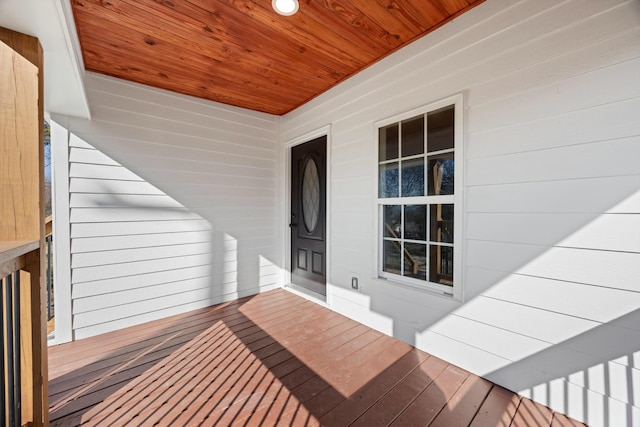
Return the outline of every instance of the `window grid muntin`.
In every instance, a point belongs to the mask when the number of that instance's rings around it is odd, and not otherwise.
[[[454,143],[454,148],[449,148],[431,152],[427,152],[428,146],[427,133],[428,135],[427,120],[428,113],[422,114],[424,122],[423,145],[423,153],[419,154],[402,157],[402,122],[411,121],[419,116],[417,116],[381,127],[378,129],[387,128],[396,125],[398,126],[398,157],[388,160],[378,161],[378,180],[381,165],[394,164],[398,164],[398,185],[397,190],[398,198],[407,197],[428,197],[437,195],[429,195],[429,159],[435,157],[445,154],[453,153],[454,167],[454,179],[457,167],[455,164],[455,140]],[[423,159],[423,166],[424,180],[423,195],[409,196],[404,196],[402,192],[403,184],[402,178],[403,172],[403,163],[416,159]],[[378,193],[378,199],[389,199],[392,197],[381,197]],[[380,139],[377,143],[380,144]],[[380,137],[378,132],[378,138]]]
[[[384,206],[400,206],[400,217],[401,237],[390,237],[384,235],[384,230],[381,230],[382,234],[382,241],[398,242],[400,246],[400,274],[398,274],[385,270],[384,259],[384,250],[381,254],[381,272],[395,276],[399,276],[405,279],[411,279],[420,281],[422,283],[430,283],[437,286],[442,286],[451,287],[451,285],[429,281],[430,267],[429,265],[431,252],[431,246],[436,246],[454,248],[455,243],[441,242],[432,239],[431,232],[431,216],[427,213],[425,219],[425,228],[426,240],[420,240],[404,238],[406,234],[405,227],[405,207],[412,205],[423,205],[427,208],[427,212],[434,206],[448,204],[453,205],[454,212],[456,208],[454,203],[445,203],[437,202],[435,203],[410,203],[398,204],[390,203],[380,204],[380,209],[381,227],[384,227]],[[426,282],[420,279],[416,279],[405,275],[405,243],[421,244],[426,246],[425,269],[425,273],[427,277]]]
[[[429,213],[432,205],[453,204],[454,214],[454,242],[456,233],[455,212],[459,207],[455,204],[456,172],[461,165],[456,164],[457,155],[458,130],[456,124],[457,109],[460,108],[456,102],[411,117],[382,125],[377,128],[378,146],[378,154],[381,134],[380,129],[398,126],[397,157],[389,160],[378,160],[378,171],[381,165],[395,162],[398,166],[397,193],[400,197],[383,197],[378,192],[378,204],[380,208],[381,227],[379,231],[382,245],[380,254],[378,274],[382,277],[399,278],[401,282],[405,282],[413,285],[418,284],[421,288],[450,289],[444,293],[449,293],[456,283],[450,284],[430,282],[430,255],[431,246],[454,248],[457,244],[453,243],[431,241],[431,217]],[[428,114],[452,107],[454,116],[453,129],[453,147],[430,152],[428,150]],[[429,158],[440,156],[449,153],[453,153],[453,193],[442,195],[429,195]],[[425,205],[427,210],[426,223],[426,241],[405,239],[404,223],[405,219],[404,209],[405,205]],[[414,159],[423,159],[423,195],[415,196],[403,196],[402,191],[402,162]],[[403,141],[402,126],[403,122],[413,121],[421,115],[423,121],[423,153],[402,157],[402,145]],[[406,243],[416,243],[426,245],[426,256],[425,260],[426,280],[416,279],[405,275],[405,259],[404,252]],[[384,218],[382,208],[386,205],[401,205],[401,217],[402,237],[397,239],[384,236]],[[391,273],[384,270],[384,241],[395,241],[399,243],[401,248],[400,259],[400,274]],[[454,251],[452,257],[453,266],[452,270],[455,277],[457,259]],[[380,187],[380,176],[379,171],[377,177]]]

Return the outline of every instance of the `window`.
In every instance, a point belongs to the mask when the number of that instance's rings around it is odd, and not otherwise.
[[[378,166],[379,266],[378,273],[380,277],[412,286],[443,292],[457,297],[461,295],[459,283],[461,276],[461,211],[462,147],[461,136],[462,108],[461,95],[418,110],[376,124],[378,143]]]

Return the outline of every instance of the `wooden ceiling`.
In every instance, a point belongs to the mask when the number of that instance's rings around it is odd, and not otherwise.
[[[172,91],[254,110],[280,115],[287,113],[361,70],[479,4],[485,0],[300,0],[299,12],[289,17],[279,16],[271,7],[271,0],[71,0],[86,69],[92,71]]]

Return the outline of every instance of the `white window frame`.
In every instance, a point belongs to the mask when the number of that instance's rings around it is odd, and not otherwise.
[[[463,204],[464,172],[464,98],[462,94],[458,94],[440,100],[375,122],[373,131],[374,137],[375,194],[376,229],[375,233],[376,245],[376,276],[387,283],[401,286],[446,296],[461,301],[463,296],[463,228],[464,208]],[[454,195],[383,198],[379,198],[379,129],[409,119],[431,112],[454,104]],[[453,242],[454,282],[452,286],[430,282],[421,280],[383,271],[383,205],[446,204],[454,203],[454,237]],[[425,179],[425,193],[427,188]]]

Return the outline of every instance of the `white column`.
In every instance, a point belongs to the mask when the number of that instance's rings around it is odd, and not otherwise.
[[[69,194],[69,142],[70,132],[63,126],[53,119],[50,122],[51,138],[52,198],[53,222],[53,241],[55,313],[55,344],[73,341],[72,318],[71,277],[70,219]]]

